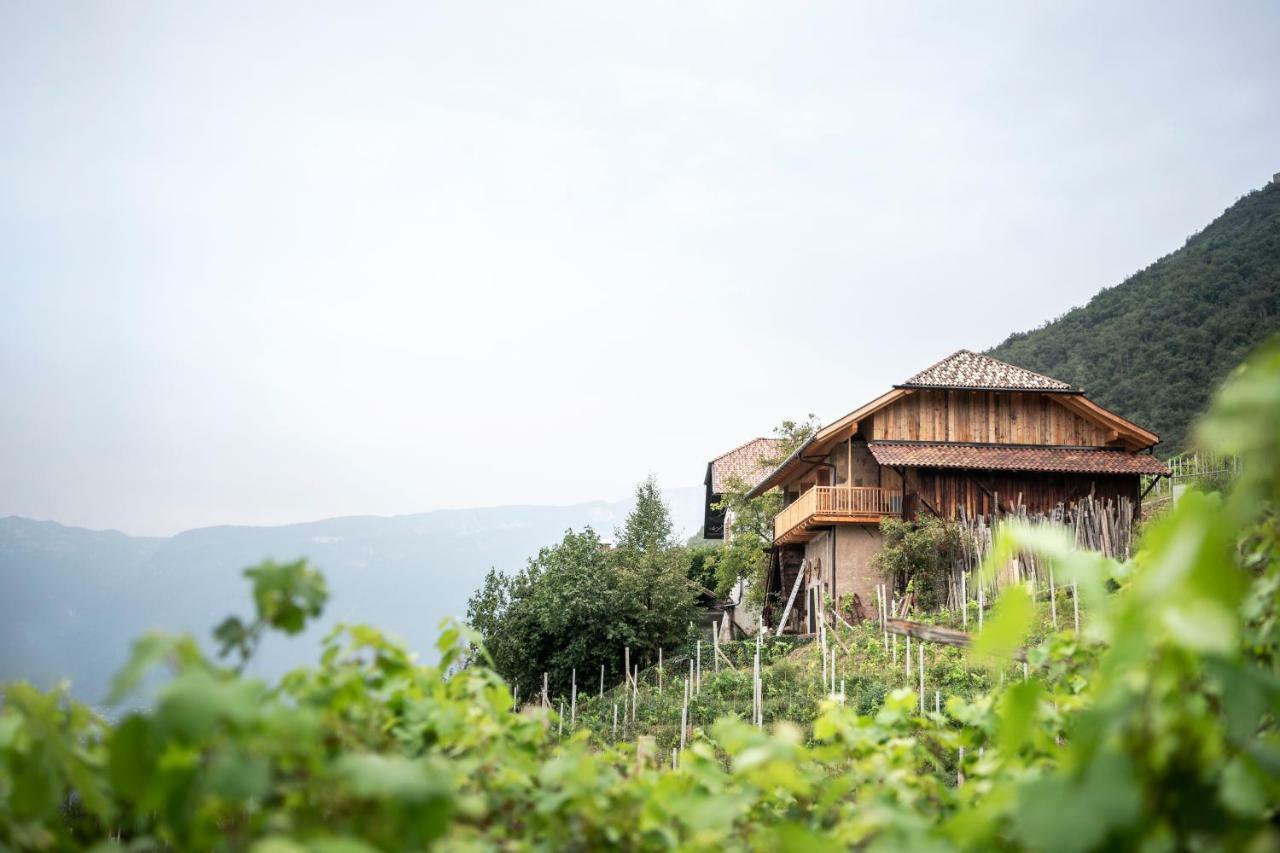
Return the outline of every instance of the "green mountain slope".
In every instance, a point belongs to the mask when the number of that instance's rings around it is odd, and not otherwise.
[[[1202,231],[1188,239],[1184,246],[1115,286],[1102,291],[1086,304],[1035,330],[1013,335],[987,354],[1085,388],[1095,401],[1161,434],[1160,454],[1166,457],[1186,448],[1190,423],[1206,408],[1211,395],[1229,371],[1268,335],[1280,329],[1280,184],[1271,184],[1242,198]]]

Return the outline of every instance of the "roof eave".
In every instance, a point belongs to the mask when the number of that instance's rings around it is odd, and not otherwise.
[[[893,389],[912,390],[955,390],[1042,393],[1083,396],[1085,393],[1083,389],[1068,388],[1037,388],[1006,386],[948,385],[932,384],[912,384],[905,383],[892,385]]]

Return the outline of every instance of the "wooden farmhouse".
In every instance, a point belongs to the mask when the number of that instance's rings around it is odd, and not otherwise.
[[[880,520],[886,517],[914,518],[923,512],[944,518],[991,516],[1020,504],[1029,512],[1046,512],[1090,495],[1105,500],[1127,499],[1140,503],[1140,477],[1168,473],[1151,452],[1159,436],[1089,400],[1082,391],[1060,381],[964,349],[917,374],[827,426],[770,471],[754,477],[749,497],[780,489],[785,504],[774,520],[770,591],[790,591],[803,563],[807,575],[788,618],[788,630],[812,632],[816,604],[824,594],[836,602],[853,593],[867,616],[874,613],[874,589],[882,579],[870,561],[881,545]],[[714,460],[707,471],[708,500],[718,487]]]

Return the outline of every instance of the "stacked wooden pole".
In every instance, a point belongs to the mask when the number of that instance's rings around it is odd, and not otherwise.
[[[1035,553],[1016,554],[1007,566],[997,567],[994,576],[985,579],[973,574],[991,552],[997,526],[1010,518],[1033,526],[1048,525],[1065,529],[1077,547],[1095,551],[1109,557],[1125,559],[1131,555],[1136,515],[1135,503],[1127,497],[1102,500],[1091,494],[1069,504],[1060,504],[1046,512],[1029,512],[1019,496],[1018,501],[1007,511],[994,516],[969,516],[961,506],[958,523],[962,533],[962,545],[952,556],[951,578],[948,584],[948,606],[982,596],[989,598],[1009,583],[1030,581],[1038,592],[1057,585],[1050,578],[1052,567],[1044,564]],[[976,589],[966,589],[966,575],[979,582]],[[960,602],[952,600],[958,591]]]

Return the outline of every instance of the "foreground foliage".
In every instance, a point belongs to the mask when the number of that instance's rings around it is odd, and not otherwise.
[[[1127,564],[1074,551],[1051,531],[1006,527],[992,561],[1015,548],[1036,551],[1077,584],[1088,618],[1083,637],[1064,630],[1028,651],[1030,677],[966,699],[952,695],[941,714],[920,714],[910,689],[893,689],[872,715],[825,699],[808,730],[783,722],[763,731],[730,716],[695,731],[674,772],[668,757],[601,743],[585,731],[560,739],[554,715],[512,709],[511,688],[485,665],[456,669],[467,653],[467,631],[449,627],[439,639],[440,665],[422,666],[370,627],[345,627],[330,635],[321,662],[268,686],[211,662],[190,638],[149,634],[117,681],[117,699],[131,694],[157,665],[170,673],[151,707],[109,723],[57,691],[8,684],[0,717],[0,846],[18,849],[75,849],[100,843],[139,849],[357,850],[438,847],[446,849],[830,849],[864,845],[877,849],[1274,849],[1280,788],[1280,742],[1275,715],[1280,703],[1280,575],[1275,508],[1280,491],[1280,346],[1251,362],[1224,392],[1205,434],[1248,460],[1229,500],[1191,492],[1148,530],[1141,552]],[[323,602],[322,580],[303,564],[254,569],[256,617],[219,631],[227,651],[248,653],[266,628],[293,630]],[[1007,588],[974,647],[973,665],[995,661],[1024,643],[1036,611],[1026,591]]]

